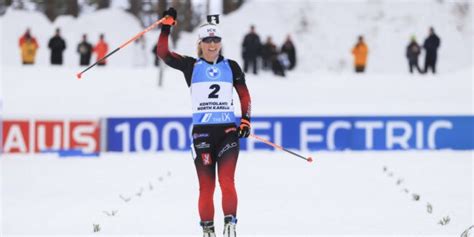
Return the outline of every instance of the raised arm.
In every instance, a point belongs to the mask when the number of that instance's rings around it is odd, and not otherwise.
[[[171,26],[167,25],[163,25],[161,31],[161,33],[158,40],[157,47],[157,53],[160,58],[168,65],[175,69],[182,70],[183,68],[183,64],[185,57],[182,56],[169,50],[169,39],[170,30]]]
[[[162,23],[161,33],[158,40],[156,53],[166,64],[175,69],[182,71],[185,76],[186,81],[189,87],[190,86],[193,68],[196,60],[192,57],[182,56],[169,50],[169,35],[172,27],[175,23],[174,18],[175,20],[177,14],[175,9],[171,8],[164,12],[162,16],[168,16],[167,20]]]

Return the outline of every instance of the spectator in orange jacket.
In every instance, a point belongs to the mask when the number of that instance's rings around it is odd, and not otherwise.
[[[364,41],[363,35],[358,37],[358,41],[357,43],[352,50],[352,54],[354,55],[354,59],[355,71],[358,73],[364,72],[365,70],[367,59],[368,52],[368,48]]]
[[[19,40],[19,44],[21,52],[22,62],[25,65],[29,65],[34,64],[35,60],[36,52],[39,47],[35,37],[32,36],[29,28],[28,28],[25,33],[25,34],[21,36]]]
[[[99,41],[95,46],[93,50],[97,55],[97,61],[102,58],[106,56],[108,52],[108,45],[105,41],[104,38],[104,34],[101,34],[100,37]],[[102,60],[102,61],[97,64],[97,65],[101,66],[105,66],[106,64],[106,60]]]

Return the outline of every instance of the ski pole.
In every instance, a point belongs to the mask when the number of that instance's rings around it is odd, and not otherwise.
[[[166,18],[167,17],[164,17],[159,20],[158,20],[144,30],[139,33],[127,41],[111,52],[102,58],[98,60],[93,64],[88,67],[82,71],[76,74],[77,79],[81,79],[83,73],[84,73],[90,69],[95,66],[99,63],[103,61],[107,58],[126,46],[140,37],[155,27],[163,22]]]
[[[280,150],[283,151],[287,152],[293,155],[305,160],[309,162],[311,162],[313,161],[312,157],[305,157],[301,155],[284,148],[265,139],[260,137],[253,134],[250,134],[249,136],[260,141],[264,143]]]

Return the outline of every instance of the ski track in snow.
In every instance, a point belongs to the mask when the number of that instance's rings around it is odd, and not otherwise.
[[[256,152],[245,152],[241,154],[237,171],[236,183],[239,195],[239,236],[304,235],[308,236],[343,235],[415,235],[420,236],[437,234],[457,236],[472,223],[472,152],[419,152],[347,152],[339,153],[317,152],[312,165],[282,153]],[[2,159],[4,234],[44,235],[63,234],[92,234],[94,224],[100,225],[100,234],[121,235],[154,235],[159,236],[198,235],[200,231],[197,209],[197,180],[191,157],[186,153],[163,152],[154,154],[103,154],[101,158],[78,159],[74,158],[59,159],[53,155],[34,155],[30,156],[8,155]],[[216,228],[221,231],[220,190],[217,187],[215,196]],[[447,216],[451,219],[447,225],[440,225],[438,221]],[[427,203],[432,204],[432,213],[427,212]],[[421,196],[417,202],[413,197],[413,193]],[[399,179],[404,179],[400,185],[396,184]],[[26,229],[23,223],[30,223]]]

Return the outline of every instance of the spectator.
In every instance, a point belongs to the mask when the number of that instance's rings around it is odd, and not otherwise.
[[[296,63],[296,51],[293,43],[291,39],[290,35],[288,35],[281,49],[281,52],[287,55],[287,56],[289,63],[288,70],[292,70],[295,67]]]
[[[100,34],[99,41],[95,46],[93,50],[96,53],[97,57],[97,61],[106,56],[108,52],[108,44],[105,42],[104,37],[105,39],[104,34]],[[104,66],[106,65],[106,61],[105,59],[97,63],[98,66]]]
[[[431,68],[434,75],[436,71],[437,51],[440,45],[440,38],[435,34],[434,29],[433,27],[430,27],[429,31],[429,35],[428,37],[424,42],[423,46],[426,52],[425,55],[425,63],[424,72],[426,73],[428,72],[428,68]]]
[[[39,46],[35,38],[31,34],[30,29],[28,28],[25,33],[21,36],[19,40],[19,44],[21,52],[21,56],[23,65],[31,65],[35,63],[35,60],[36,52],[39,47]]]
[[[253,25],[250,27],[250,31],[244,38],[244,40],[242,44],[242,54],[244,61],[244,72],[246,73],[248,70],[249,64],[252,64],[253,70],[253,72],[256,76],[257,72],[257,59],[261,52],[261,43],[260,39],[258,35],[255,31],[255,27]]]
[[[285,77],[285,68],[283,63],[283,55],[279,53],[276,46],[273,42],[272,37],[268,36],[266,43],[262,46],[262,65],[264,70],[271,69],[274,74],[274,75],[281,76]]]
[[[55,36],[52,37],[49,41],[48,46],[51,51],[51,54],[50,61],[52,65],[62,65],[63,63],[63,52],[66,48],[66,43],[60,34],[60,30],[58,27],[56,30]]]
[[[276,50],[275,52],[272,56],[272,70],[275,75],[285,77],[285,61],[286,57],[284,54],[278,53]]]
[[[413,67],[415,67],[418,71],[419,73],[423,73],[418,64],[418,58],[421,52],[421,48],[417,42],[415,36],[412,36],[410,44],[407,47],[406,52],[406,56],[408,60],[409,65],[409,69],[410,73],[413,73]]]
[[[153,48],[152,51],[152,52],[154,59],[154,65],[158,67],[160,62],[159,57],[157,53],[157,48],[158,44],[156,43]]]
[[[276,52],[276,47],[272,40],[272,37],[269,36],[267,39],[266,43],[262,46],[261,56],[262,58],[262,69],[265,70],[271,69],[272,65],[272,58]]]
[[[364,40],[363,36],[359,36],[357,44],[353,47],[352,53],[354,56],[354,58],[355,72],[360,73],[364,72],[365,70],[367,59],[368,52],[368,48],[364,41]]]
[[[79,52],[80,58],[80,65],[82,66],[86,66],[90,64],[90,61],[93,49],[91,44],[88,42],[87,41],[87,36],[85,33],[82,37],[82,42],[78,44],[77,49],[78,54]]]
[[[144,37],[140,37],[134,41],[133,54],[133,65],[136,67],[145,67],[147,62],[146,45],[146,41],[145,43]]]

